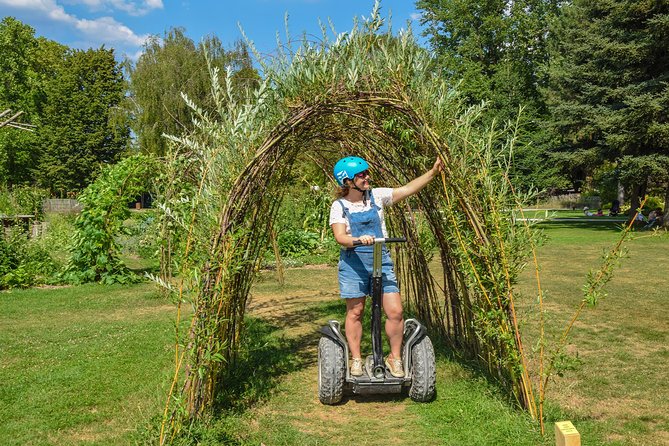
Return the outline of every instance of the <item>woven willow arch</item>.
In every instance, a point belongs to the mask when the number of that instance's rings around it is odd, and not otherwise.
[[[408,244],[396,252],[398,275],[406,304],[429,328],[431,332],[467,358],[475,360],[513,394],[521,406],[535,416],[535,404],[513,305],[512,286],[528,248],[528,233],[513,225],[509,210],[518,205],[506,178],[505,162],[514,140],[513,129],[482,129],[477,121],[483,112],[481,107],[464,108],[453,88],[434,74],[431,56],[417,45],[409,32],[395,37],[381,30],[383,22],[376,10],[365,24],[331,42],[326,37],[316,46],[304,41],[298,49],[268,62],[261,60],[265,80],[253,97],[242,100],[220,86],[217,72],[213,72],[213,94],[220,108],[216,117],[194,107],[198,129],[197,135],[172,139],[186,156],[199,185],[192,201],[195,210],[189,232],[203,237],[187,244],[204,261],[191,263],[181,275],[196,278],[192,284],[194,313],[185,354],[186,376],[183,399],[190,417],[198,417],[211,407],[217,389],[224,385],[225,366],[233,356],[240,337],[247,298],[294,163],[306,157],[328,173],[337,158],[355,153],[371,162],[377,182],[394,188],[424,173],[438,155],[445,163],[445,172],[418,195],[388,209],[390,234],[407,236]],[[437,241],[441,271],[431,271],[418,237],[417,216],[426,220]],[[165,417],[178,427],[174,414]]]

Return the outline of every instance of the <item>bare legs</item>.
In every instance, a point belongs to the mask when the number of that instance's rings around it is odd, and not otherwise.
[[[345,333],[351,354],[351,358],[361,358],[360,345],[362,334],[362,318],[364,310],[366,296],[360,298],[352,298],[346,299],[347,310],[345,324]]]
[[[384,293],[382,299],[382,305],[387,318],[385,325],[386,332],[390,345],[392,358],[401,359],[401,347],[403,332],[403,312],[401,300],[399,293]],[[364,311],[365,301],[366,297],[346,299],[347,310],[345,324],[345,332],[352,358],[361,358],[360,345],[362,334],[362,319]]]
[[[399,293],[383,293],[382,303],[384,311],[387,317],[385,325],[386,332],[390,345],[392,358],[397,359],[401,359],[401,347],[403,336],[403,310],[400,295]]]

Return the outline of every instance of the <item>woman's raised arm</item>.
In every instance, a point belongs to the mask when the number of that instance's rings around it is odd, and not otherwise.
[[[440,158],[437,158],[432,168],[427,172],[421,176],[398,188],[393,188],[392,198],[394,204],[422,190],[437,174],[443,170],[443,165]]]

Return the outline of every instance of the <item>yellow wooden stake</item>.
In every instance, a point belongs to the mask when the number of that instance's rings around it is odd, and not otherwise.
[[[581,446],[580,434],[573,425],[570,421],[564,421],[560,422],[555,422],[555,430],[556,446]]]

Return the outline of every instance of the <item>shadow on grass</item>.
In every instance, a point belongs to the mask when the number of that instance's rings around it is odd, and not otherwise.
[[[334,300],[330,302],[312,305],[287,315],[261,318],[248,317],[238,356],[221,383],[217,396],[216,410],[223,415],[230,412],[239,414],[269,398],[283,376],[313,365],[317,363],[317,347],[321,334],[317,328],[294,338],[287,338],[283,332],[288,327],[332,319],[336,319],[343,323],[345,307],[342,301]],[[342,405],[351,400],[361,403],[366,403],[400,401],[408,398],[406,393],[385,395],[346,395],[342,401]],[[370,327],[371,314],[370,305],[367,305],[363,319],[363,332],[362,349],[371,352]],[[433,339],[436,355],[457,362],[463,362],[456,353],[444,347],[444,343],[437,339]],[[466,363],[473,367],[474,363]]]
[[[566,222],[564,221],[546,221],[536,225],[537,228],[542,229],[584,229],[608,232],[621,232],[626,227],[626,223],[617,221],[609,221],[593,222],[581,221],[583,222],[575,221]]]
[[[293,338],[286,338],[284,331],[287,327],[333,319],[337,319],[343,323],[345,308],[340,300],[312,305],[282,317],[262,318],[248,317],[238,356],[223,379],[217,393],[216,410],[222,417],[227,413],[240,414],[269,398],[276,387],[284,376],[315,364],[317,360],[317,347],[321,334],[317,329]],[[458,364],[475,378],[484,378],[490,385],[491,390],[513,407],[519,407],[504,386],[477,362],[466,358],[448,346],[448,342],[435,336],[431,336],[437,360],[445,360]],[[369,403],[401,401],[409,397],[406,393],[385,395],[345,395],[341,405],[351,401],[361,403]],[[363,332],[362,349],[371,352],[370,329],[370,305],[366,306],[363,322]],[[388,351],[387,342],[384,348]]]
[[[295,371],[299,368],[299,361],[294,353],[296,346],[295,342],[283,338],[280,334],[281,328],[261,319],[253,318],[247,318],[245,328],[238,355],[219,384],[219,389],[217,393],[216,411],[224,411],[242,412],[258,402],[267,398],[278,382],[280,377]]]
[[[240,413],[268,398],[283,376],[317,363],[316,349],[321,334],[316,330],[300,337],[289,339],[282,333],[286,327],[336,317],[342,307],[340,302],[325,304],[311,306],[276,320],[247,317],[246,324],[238,355],[221,382],[217,395],[216,408],[219,412],[231,411],[235,413]]]

